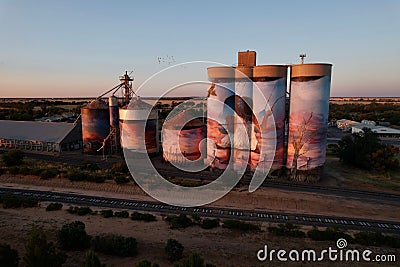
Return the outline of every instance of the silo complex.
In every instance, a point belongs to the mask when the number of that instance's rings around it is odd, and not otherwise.
[[[235,80],[235,69],[231,67],[212,67],[208,69],[208,76],[211,83],[212,83],[208,91],[207,108],[207,137],[209,140],[207,143],[207,162],[210,162],[211,167],[214,167],[220,169],[227,169],[231,155],[231,141],[228,132],[233,137],[234,125],[234,120],[235,98],[234,92]]]
[[[158,152],[158,140],[157,136],[158,126],[158,114],[156,109],[153,109],[152,105],[146,103],[138,97],[136,99],[132,99],[130,103],[119,110],[121,139],[121,146],[126,149],[141,153],[154,153]]]
[[[109,109],[107,104],[103,100],[98,99],[90,103],[81,109],[82,125],[82,133],[84,149],[83,149],[85,153],[96,154],[103,145],[105,138],[109,135],[110,129],[110,122]]]
[[[328,121],[329,100],[330,96],[331,70],[332,64],[301,64],[299,65],[292,65],[291,70],[291,82],[290,105],[288,141],[287,162],[287,168],[291,170],[291,178],[297,180],[304,180],[303,172],[307,175],[314,173],[318,174],[318,170],[324,165],[325,161],[326,144],[327,142],[326,137]]]
[[[117,97],[113,96],[109,97],[109,104],[110,122],[110,126],[116,128],[120,127],[119,126],[119,114],[118,101]]]
[[[284,166],[284,148],[285,126],[285,108],[286,98],[287,76],[287,66],[279,65],[262,65],[254,67],[253,72],[254,87],[253,110],[255,118],[253,124],[253,132],[251,141],[252,147],[250,163],[252,169],[265,166],[272,164],[270,170],[272,171],[280,169]]]
[[[252,80],[253,72],[253,67],[243,66],[237,66],[235,72],[235,106],[234,129],[234,142],[233,151],[234,169],[246,169],[249,164],[250,143],[252,130],[253,104],[253,84]]]
[[[190,119],[194,117],[189,110],[183,111],[167,119],[164,123],[162,131],[162,135],[163,157],[166,162],[177,162],[181,163],[187,160],[193,161],[195,160],[199,160],[201,156],[201,151],[205,151],[205,147],[200,147],[203,143],[200,142],[205,139],[206,135],[205,126],[201,120],[196,118]]]

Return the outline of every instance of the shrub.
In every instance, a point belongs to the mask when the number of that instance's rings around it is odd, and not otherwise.
[[[10,194],[2,196],[3,208],[7,209],[8,208],[18,208],[22,207],[26,208],[31,207],[35,207],[38,205],[38,201],[37,199],[29,198],[24,198],[18,197],[14,195]]]
[[[156,217],[154,215],[146,213],[133,212],[131,215],[131,219],[134,220],[138,220],[147,222],[156,221]]]
[[[19,174],[20,172],[20,168],[17,166],[11,166],[13,167],[9,167],[8,170],[10,174],[15,175]]]
[[[46,236],[42,229],[34,229],[31,233],[25,245],[25,254],[23,258],[26,266],[31,267],[58,267],[65,263],[67,256],[63,253],[57,253],[55,247],[55,246],[52,242],[48,243]]]
[[[299,230],[299,226],[296,226],[291,223],[288,223],[284,224],[279,224],[278,227],[268,227],[268,231],[275,234],[279,236],[297,237],[301,238],[306,236],[306,235],[303,231]]]
[[[125,211],[120,211],[122,212],[115,212],[115,216],[117,217],[124,218],[128,218],[129,216],[129,212]]]
[[[80,221],[75,221],[68,224],[64,224],[57,234],[57,240],[61,248],[68,250],[83,250],[89,247],[91,238],[86,232],[84,223]]]
[[[223,225],[223,227],[230,229],[235,229],[245,231],[249,231],[256,232],[261,230],[259,225],[257,225],[240,221],[238,220],[224,220]]]
[[[129,182],[130,180],[124,176],[120,175],[118,176],[116,176],[114,180],[117,184],[125,184]]]
[[[114,216],[114,212],[113,211],[109,209],[110,210],[104,210],[100,211],[100,214],[105,218],[109,218]]]
[[[82,167],[81,168],[85,170],[94,171],[95,171],[100,169],[98,165],[95,163],[84,163]]]
[[[118,235],[111,234],[107,235],[96,236],[93,241],[93,246],[96,251],[106,254],[110,255],[127,257],[128,256],[135,256],[137,252],[137,242],[135,238],[131,237],[125,237]]]
[[[68,212],[72,214],[76,214],[80,216],[86,215],[92,213],[93,211],[88,207],[78,207],[70,206],[67,210]]]
[[[151,263],[149,260],[145,259],[140,261],[136,264],[136,267],[159,267],[159,265],[155,263]]]
[[[214,228],[219,226],[219,219],[204,219],[202,222],[201,227],[204,229],[209,229]]]
[[[165,221],[169,222],[170,226],[171,229],[184,228],[191,226],[193,223],[191,219],[189,218],[184,214],[180,214],[179,216],[171,215],[166,217]]]
[[[125,162],[117,162],[112,165],[111,171],[114,173],[128,173],[129,171],[129,170]]]
[[[192,220],[197,223],[201,223],[202,219],[201,218],[198,214],[195,214],[191,215]]]
[[[83,181],[88,177],[85,177],[88,175],[83,172],[78,170],[69,170],[66,174],[66,178],[67,178],[71,181]]]
[[[6,166],[14,166],[21,165],[23,162],[24,154],[22,151],[18,150],[10,150],[2,155],[2,160]]]
[[[46,211],[50,211],[61,210],[63,206],[63,204],[59,203],[51,203],[46,207]]]
[[[204,260],[200,254],[196,252],[193,252],[188,256],[183,259],[181,263],[175,265],[175,267],[204,267]],[[208,266],[210,266],[209,264]]]
[[[165,250],[167,254],[168,259],[172,262],[178,260],[182,258],[183,251],[184,249],[183,245],[176,240],[174,239],[168,239],[165,248]]]
[[[82,267],[105,267],[105,265],[100,263],[100,261],[98,257],[95,253],[94,251],[90,250],[85,254],[85,257],[84,261],[81,266]]]
[[[367,246],[387,246],[395,248],[400,248],[400,236],[386,236],[379,232],[359,232],[354,235],[355,239],[354,239],[356,243]]]
[[[0,266],[14,267],[18,267],[19,261],[20,259],[18,255],[18,251],[14,249],[11,248],[10,245],[6,244],[0,244]]]
[[[354,239],[349,235],[336,229],[331,228],[329,227],[324,230],[325,231],[318,230],[316,227],[311,230],[307,232],[308,237],[312,239],[312,240],[321,241],[335,241],[339,239],[339,238],[343,238],[347,240],[347,242],[352,243],[354,243]]]
[[[40,178],[43,179],[48,179],[56,177],[58,173],[59,173],[57,169],[45,169],[47,170],[43,170],[40,174]]]

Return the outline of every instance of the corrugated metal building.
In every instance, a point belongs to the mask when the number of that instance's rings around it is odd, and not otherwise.
[[[62,151],[77,150],[82,148],[82,130],[81,123],[74,124],[72,123],[61,123],[26,121],[20,121],[0,120],[0,148],[7,148],[28,150],[61,152]]]

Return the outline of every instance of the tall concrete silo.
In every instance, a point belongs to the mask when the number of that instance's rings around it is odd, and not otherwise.
[[[330,64],[321,64],[306,64],[292,65],[291,70],[290,112],[289,117],[288,147],[287,156],[287,167],[290,171],[291,178],[295,180],[304,181],[314,174],[318,176],[320,171],[325,164],[326,152],[328,116],[332,65]]]
[[[110,131],[110,122],[109,109],[107,104],[102,100],[98,99],[81,108],[82,125],[83,149],[84,153],[96,154],[103,145],[104,139],[109,135]]]
[[[232,146],[228,133],[233,136],[234,126],[234,120],[235,98],[234,92],[235,82],[235,69],[232,67],[210,67],[208,70],[208,75],[209,79],[212,84],[208,90],[207,109],[207,137],[210,141],[207,142],[207,162],[210,162],[211,168],[223,169],[227,168],[231,156]]]
[[[119,110],[121,141],[121,147],[127,149],[141,153],[158,153],[158,113],[156,109],[153,109],[153,106],[143,101],[138,96],[134,99],[132,99],[130,103]]]
[[[181,163],[188,160],[192,161],[200,159],[202,152],[206,149],[200,146],[205,145],[205,143],[200,142],[206,138],[206,129],[204,124],[199,118],[194,118],[194,114],[190,114],[190,109],[179,113],[164,121],[162,132],[162,137],[163,157],[166,162],[176,162]]]
[[[285,114],[286,93],[287,83],[287,66],[279,65],[260,65],[253,68],[254,91],[253,98],[253,108],[255,119],[253,126],[251,160],[251,168],[254,169],[258,166],[262,167],[271,165],[270,172],[281,169],[285,165],[284,161]]]
[[[249,165],[250,142],[252,130],[253,104],[253,84],[252,80],[253,74],[253,67],[245,66],[238,66],[235,70],[235,115],[234,138],[234,144],[233,148],[234,153],[233,157],[234,163],[234,169],[246,169]],[[239,65],[240,63],[240,55],[239,57]]]

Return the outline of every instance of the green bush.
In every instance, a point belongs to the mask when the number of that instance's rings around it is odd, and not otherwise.
[[[238,220],[224,220],[223,225],[223,227],[230,229],[234,229],[238,230],[247,231],[257,232],[261,230],[259,225],[257,225],[240,221]]]
[[[129,171],[129,170],[125,162],[117,162],[112,165],[111,171],[114,173],[128,173]]]
[[[129,182],[130,180],[124,176],[120,175],[118,176],[116,176],[114,180],[117,184],[125,184]]]
[[[13,167],[9,167],[8,170],[10,174],[15,175],[19,174],[20,172],[20,168],[17,166],[11,166]]]
[[[189,256],[185,257],[179,264],[175,264],[174,267],[205,267],[204,260],[200,254],[196,252],[192,252]],[[210,266],[210,264],[207,264],[207,266]],[[213,266],[212,264],[211,266]]]
[[[324,231],[318,230],[315,226],[313,229],[307,232],[308,237],[312,239],[312,240],[321,241],[335,241],[339,239],[339,238],[343,238],[347,240],[347,242],[352,243],[354,243],[354,239],[349,235],[339,230],[328,227]]]
[[[80,216],[87,215],[87,214],[91,214],[93,211],[88,207],[78,207],[70,206],[67,210],[68,212],[72,214],[76,214]]]
[[[109,218],[114,216],[114,212],[110,209],[108,210],[101,210],[100,213],[104,218]]]
[[[22,197],[18,197],[14,195],[10,194],[7,194],[2,197],[3,208],[7,209],[8,208],[16,208],[25,207],[23,208],[36,207],[38,204],[38,200],[33,198]]]
[[[47,169],[42,171],[40,174],[40,178],[43,179],[48,179],[56,177],[59,173],[60,172],[56,169],[50,168],[52,169]]]
[[[396,248],[400,248],[400,236],[392,236],[382,235],[382,233],[378,232],[359,232],[354,235],[355,239],[354,239],[356,243],[366,246],[386,246]]]
[[[151,263],[149,260],[145,259],[140,261],[136,264],[136,267],[159,267],[159,265],[155,263]]]
[[[62,249],[69,250],[82,250],[87,249],[90,245],[90,240],[91,238],[86,232],[84,223],[80,221],[75,221],[71,223],[64,224],[57,234],[57,239],[58,243]]]
[[[88,163],[84,163],[82,167],[81,168],[85,170],[91,171],[95,171],[100,170],[99,166],[95,163],[90,163],[90,162]]]
[[[0,266],[14,267],[18,267],[19,261],[20,259],[18,255],[18,251],[14,249],[11,248],[10,245],[6,244],[0,244]]]
[[[219,225],[219,219],[204,219],[201,224],[201,227],[204,229],[209,229],[217,227],[219,227],[220,223]]]
[[[89,250],[85,255],[84,261],[81,266],[82,267],[105,267],[105,264],[101,264],[101,263],[98,257],[93,250]]]
[[[137,253],[137,242],[135,238],[131,237],[125,237],[118,235],[110,234],[106,235],[96,236],[93,241],[93,246],[96,251],[109,255],[128,257],[129,256],[135,256]]]
[[[144,221],[147,222],[156,221],[156,217],[154,215],[146,213],[133,212],[131,215],[131,219],[134,220]]]
[[[63,206],[63,204],[59,203],[51,203],[46,207],[46,211],[50,211],[61,210]]]
[[[299,226],[296,226],[291,223],[287,223],[285,224],[279,224],[278,227],[268,227],[268,231],[275,234],[279,236],[296,237],[302,238],[306,236],[305,232],[299,230]]]
[[[117,217],[124,218],[128,218],[129,216],[129,212],[125,211],[120,211],[122,212],[115,212],[115,216]]]
[[[67,178],[71,181],[83,181],[87,179],[87,174],[81,171],[77,170],[69,170],[66,174],[66,178]]]
[[[192,225],[193,223],[191,219],[189,218],[184,214],[181,214],[178,216],[173,215],[167,216],[165,220],[170,224],[170,227],[171,229],[186,228]]]
[[[9,166],[14,166],[21,165],[23,162],[24,154],[22,151],[18,150],[10,150],[2,155],[2,160],[6,166],[11,167]]]
[[[167,254],[168,259],[172,262],[175,261],[176,261],[182,258],[182,256],[184,248],[182,244],[176,240],[174,239],[168,239],[165,247],[165,251]]]

